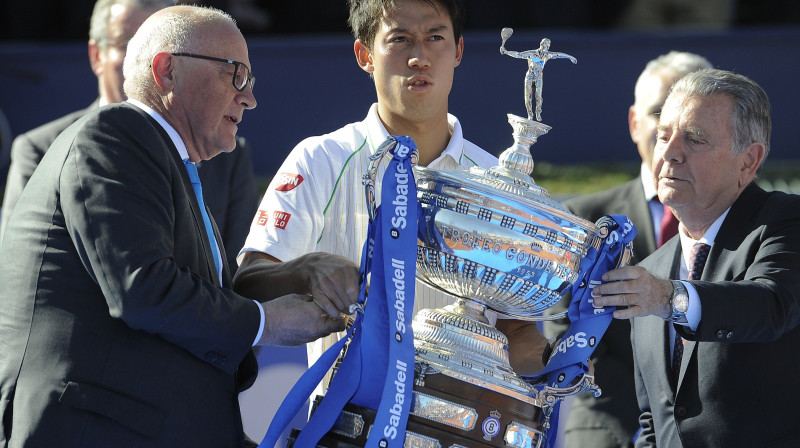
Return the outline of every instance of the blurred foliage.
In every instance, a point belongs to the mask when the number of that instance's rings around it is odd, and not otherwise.
[[[590,193],[607,189],[632,179],[639,175],[640,164],[602,164],[580,165],[557,165],[544,162],[536,162],[532,175],[536,183],[549,191],[552,196],[567,196]]]

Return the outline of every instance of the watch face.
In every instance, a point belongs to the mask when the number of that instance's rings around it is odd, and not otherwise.
[[[673,306],[675,310],[681,313],[686,313],[688,309],[689,301],[688,296],[684,293],[679,293],[674,296],[673,301]]]

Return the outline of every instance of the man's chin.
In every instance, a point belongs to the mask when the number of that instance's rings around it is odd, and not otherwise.
[[[230,140],[225,142],[220,146],[219,151],[220,152],[224,152],[228,153],[233,151],[236,148],[237,144],[235,134],[234,135]]]

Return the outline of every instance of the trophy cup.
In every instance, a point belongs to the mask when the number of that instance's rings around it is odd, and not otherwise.
[[[529,68],[524,82],[528,118],[508,114],[515,143],[499,156],[499,166],[485,169],[475,167],[468,171],[441,171],[415,166],[414,173],[420,209],[416,266],[418,279],[456,298],[455,303],[440,309],[419,311],[413,322],[415,365],[413,400],[405,436],[405,447],[542,447],[547,431],[549,411],[559,398],[585,391],[599,391],[588,373],[567,388],[536,388],[515,373],[508,362],[508,338],[491,325],[485,314],[487,308],[516,319],[535,320],[562,318],[564,313],[543,318],[542,312],[556,304],[580,277],[580,264],[590,247],[599,248],[608,229],[572,215],[530,177],[534,166],[529,147],[552,128],[541,122],[541,75],[546,61],[563,57],[578,62],[572,56],[549,51],[550,40],[544,38],[539,49],[520,52],[507,51],[504,44],[514,31],[503,28],[500,53],[528,60]],[[364,446],[375,411],[347,404],[333,428],[317,446],[344,448]],[[390,138],[379,148],[365,177],[367,199],[374,217],[374,186],[378,163],[397,142]],[[625,264],[630,254],[629,246],[617,263]]]

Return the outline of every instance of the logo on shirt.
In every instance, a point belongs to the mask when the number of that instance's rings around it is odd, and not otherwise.
[[[272,216],[273,222],[274,227],[281,229],[285,229],[289,221],[291,214],[279,211],[275,211]]]
[[[290,218],[291,218],[291,214],[284,212],[280,211],[276,211],[271,214],[272,225],[276,228],[280,229],[285,230]],[[265,210],[258,210],[254,219],[255,225],[266,226],[270,221],[270,213]]]
[[[278,173],[275,177],[274,181],[276,185],[275,190],[276,191],[288,192],[299,186],[303,182],[304,178],[300,174],[284,173]]]
[[[261,226],[266,226],[266,225],[268,221],[268,212],[265,210],[258,210],[255,217],[255,224]]]

